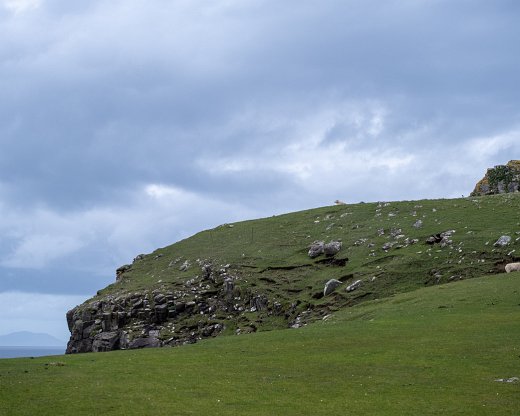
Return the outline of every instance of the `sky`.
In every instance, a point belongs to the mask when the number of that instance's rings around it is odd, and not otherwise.
[[[23,330],[46,333],[67,340],[65,312],[115,280],[115,269],[133,258],[220,224],[328,205],[339,199],[348,202],[459,197],[470,193],[487,168],[520,157],[520,2],[513,0],[128,0],[73,2],[68,0],[0,0],[0,334]]]

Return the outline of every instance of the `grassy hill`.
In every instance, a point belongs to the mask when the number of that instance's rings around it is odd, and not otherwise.
[[[520,193],[460,199],[365,203],[327,207],[263,219],[223,225],[138,258],[132,264],[120,269],[118,280],[67,314],[74,341],[90,347],[131,348],[132,339],[158,339],[164,346],[198,342],[184,347],[120,351],[28,359],[0,360],[0,415],[49,414],[260,415],[341,415],[346,414],[417,415],[520,415],[519,384],[514,377],[520,377],[520,273],[504,274],[504,264],[520,259]],[[342,248],[335,256],[308,257],[309,246],[316,241],[342,241]],[[334,278],[342,283],[331,295],[323,296],[324,284]],[[502,235],[512,237],[505,246],[494,246]],[[362,285],[350,292],[345,289],[359,279]]]
[[[520,245],[520,194],[504,194],[492,196],[456,199],[366,203],[326,207],[262,219],[222,225],[146,255],[141,255],[131,264],[121,269],[117,282],[98,292],[97,296],[69,314],[69,324],[81,352],[90,350],[94,337],[104,331],[114,333],[116,349],[131,347],[131,341],[149,330],[165,345],[176,345],[196,341],[209,336],[259,331],[305,325],[342,308],[373,299],[379,299],[418,288],[502,272],[506,263],[519,259],[517,249]],[[316,241],[341,241],[342,249],[333,257],[319,256],[313,259],[308,256],[309,245]],[[324,285],[330,278],[344,282],[332,295],[323,297]],[[494,243],[503,235],[511,236],[510,244],[495,248]],[[444,241],[428,245],[427,238],[447,232]],[[355,291],[346,291],[347,286],[361,280],[361,286]],[[159,318],[156,308],[163,308],[164,316]],[[157,295],[166,303],[158,305]],[[132,309],[138,302],[142,310]]]
[[[22,359],[0,360],[0,415],[143,415],[339,415],[352,414],[375,415],[516,415],[520,413],[520,383],[501,381],[520,375],[520,272],[484,277],[424,288],[378,300],[370,301],[337,312],[325,319],[303,328],[210,339],[180,348],[166,348]]]

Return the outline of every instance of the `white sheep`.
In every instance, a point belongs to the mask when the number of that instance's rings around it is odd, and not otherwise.
[[[505,271],[508,273],[515,271],[520,271],[520,262],[516,262],[518,263],[510,263],[505,266]]]

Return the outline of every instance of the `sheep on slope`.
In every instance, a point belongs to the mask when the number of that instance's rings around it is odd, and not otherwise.
[[[505,271],[508,273],[515,271],[520,271],[520,262],[516,262],[518,263],[510,263],[505,266]]]

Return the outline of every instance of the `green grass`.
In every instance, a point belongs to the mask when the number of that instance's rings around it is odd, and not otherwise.
[[[372,203],[325,207],[262,219],[223,225],[200,233],[167,247],[159,249],[134,264],[121,280],[100,291],[98,298],[155,289],[165,292],[186,292],[185,282],[200,275],[197,259],[211,259],[216,266],[230,264],[230,273],[240,278],[235,282],[244,299],[259,294],[267,296],[271,304],[276,301],[282,304],[285,311],[297,300],[300,304],[289,320],[306,310],[311,312],[304,317],[308,322],[320,318],[325,314],[367,300],[382,298],[396,294],[461,278],[465,279],[503,271],[504,263],[520,259],[520,193],[470,198]],[[324,258],[310,259],[307,254],[309,245],[316,240],[330,241],[336,239],[343,241],[343,248],[336,257],[349,260],[343,268],[320,263]],[[229,329],[255,321],[259,331],[288,326],[287,321],[273,320],[265,312],[238,316],[234,319],[218,318]],[[359,290],[349,293],[339,289],[332,297],[319,298],[325,283],[332,278],[342,280],[346,285],[361,278],[365,283]],[[427,237],[447,230],[455,230],[450,247],[429,246],[424,243]],[[493,248],[493,243],[503,234],[513,236],[512,244],[502,248]],[[404,237],[398,240],[389,237],[392,229],[401,229]],[[187,259],[193,266],[187,271],[179,271],[179,267]],[[405,238],[420,240],[417,244],[410,245],[402,244]],[[389,241],[397,245],[386,252],[381,247]],[[423,226],[417,229],[412,226],[419,219],[423,221]],[[379,236],[378,229],[383,229],[386,234]],[[195,295],[187,291],[188,300]]]
[[[229,337],[220,337],[179,348],[130,351],[21,359],[0,360],[0,415],[208,415],[520,415],[520,384],[498,383],[495,379],[520,375],[520,272],[485,277],[425,288],[365,303],[336,312],[327,319],[296,330],[282,330]],[[46,365],[59,362],[65,365]]]

